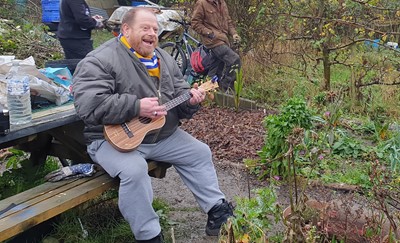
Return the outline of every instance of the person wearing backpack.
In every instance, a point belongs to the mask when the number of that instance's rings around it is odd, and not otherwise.
[[[233,89],[234,82],[236,78],[236,70],[240,69],[241,65],[240,57],[231,47],[229,37],[231,37],[235,43],[239,43],[241,39],[237,33],[232,20],[231,20],[226,2],[223,0],[197,0],[194,9],[191,21],[191,26],[201,37],[201,41],[207,49],[211,51],[213,58],[217,60],[209,69],[208,74],[209,77],[218,76],[220,89],[225,92]]]

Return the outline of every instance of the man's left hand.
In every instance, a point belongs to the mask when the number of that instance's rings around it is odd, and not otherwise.
[[[197,83],[195,83],[190,91],[192,95],[191,99],[189,101],[191,105],[196,105],[202,102],[205,98],[206,93],[204,89],[203,88],[199,88]]]
[[[241,42],[241,38],[238,34],[234,34],[233,37],[234,43],[240,43]]]

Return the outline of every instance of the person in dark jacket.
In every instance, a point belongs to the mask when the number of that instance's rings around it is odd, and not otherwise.
[[[184,183],[191,191],[200,207],[208,216],[205,232],[209,235],[218,235],[221,226],[234,212],[220,189],[209,146],[178,127],[181,119],[189,119],[199,110],[200,104],[205,98],[206,93],[202,87],[190,87],[183,77],[177,64],[169,54],[157,46],[158,42],[158,22],[155,14],[146,7],[129,9],[123,16],[120,35],[106,42],[91,52],[78,64],[74,75],[72,87],[76,112],[85,124],[84,136],[88,145],[87,151],[93,161],[101,165],[110,176],[120,178],[118,203],[120,211],[129,224],[137,242],[163,242],[158,216],[152,207],[153,194],[146,159],[168,162],[174,166]],[[117,140],[127,144],[132,139],[139,139],[141,144],[132,149],[121,151],[117,145],[104,134],[108,127],[115,125],[121,130],[126,121],[141,121],[145,123],[151,119],[150,125],[164,119],[165,124],[155,132],[144,133],[135,129],[141,127],[139,122],[125,128],[125,132],[129,130],[127,134],[120,132]]]
[[[235,29],[233,22],[230,17],[227,5],[224,0],[197,0],[194,9],[191,21],[191,26],[201,37],[201,41],[207,49],[210,49],[214,59],[217,59],[210,68],[207,75],[210,77],[217,75],[219,79],[219,85],[223,92],[233,88],[236,77],[236,70],[240,69],[241,65],[240,57],[231,47],[229,40],[230,36],[237,45],[241,40]]]
[[[91,31],[96,28],[103,28],[103,18],[100,16],[91,16],[90,9],[85,0],[60,0],[60,22],[58,26],[57,36],[64,51],[65,57],[67,59],[81,59],[85,57],[87,53],[93,50],[93,42],[91,39]]]

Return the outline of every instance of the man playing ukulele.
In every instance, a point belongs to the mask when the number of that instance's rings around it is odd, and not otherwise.
[[[129,223],[137,242],[163,242],[158,216],[152,207],[153,194],[146,159],[168,162],[174,166],[183,181],[192,192],[202,210],[208,214],[206,229],[207,235],[218,235],[221,225],[226,222],[227,218],[233,215],[231,205],[225,200],[225,196],[220,190],[209,146],[201,142],[179,128],[179,120],[191,118],[205,97],[205,90],[200,87],[191,88],[184,80],[176,63],[169,54],[157,47],[158,41],[157,35],[158,25],[156,15],[145,8],[133,8],[124,15],[119,36],[105,43],[88,54],[78,65],[74,75],[73,90],[74,102],[77,113],[85,123],[84,134],[88,144],[88,153],[95,162],[101,165],[110,176],[120,178],[119,197],[119,208],[124,217]],[[125,124],[133,119],[144,118],[157,122],[160,117],[165,117],[165,124],[157,131],[145,135],[140,145],[131,150],[119,150],[117,145],[106,139],[103,132],[104,127]],[[187,100],[168,111],[166,104],[177,97],[184,96],[191,92]],[[136,139],[135,126],[129,128],[123,127],[125,139]]]

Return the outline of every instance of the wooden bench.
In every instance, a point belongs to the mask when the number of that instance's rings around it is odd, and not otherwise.
[[[0,242],[10,238],[26,230],[85,202],[96,197],[110,188],[118,186],[118,180],[111,178],[108,174],[103,171],[99,171],[92,176],[84,178],[67,180],[56,182],[48,182],[23,192],[0,201]],[[157,178],[161,178],[165,177],[166,169],[172,165],[162,162],[148,161],[149,171],[149,175]]]

